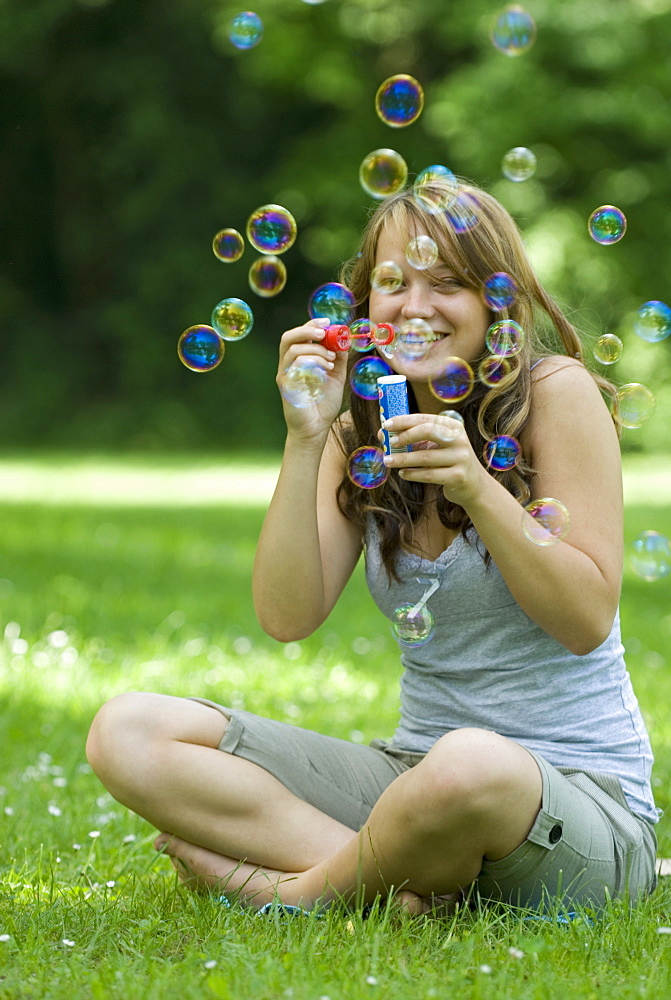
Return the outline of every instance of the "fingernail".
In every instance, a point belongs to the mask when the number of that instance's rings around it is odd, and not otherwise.
[[[328,327],[332,323],[328,317],[317,317],[312,321],[318,326],[324,328]]]
[[[336,356],[335,352],[331,351],[328,351],[327,353],[327,357],[332,360],[334,360]]]
[[[391,464],[393,459],[394,458],[390,455],[385,455],[383,458],[383,463],[387,466]]]
[[[326,363],[326,367],[330,369],[333,369],[334,367],[334,363],[330,361],[327,361]]]
[[[393,446],[398,444],[399,442],[399,436],[397,435],[391,435],[389,439],[391,445]]]

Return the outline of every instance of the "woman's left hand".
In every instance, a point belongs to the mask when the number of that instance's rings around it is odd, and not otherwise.
[[[384,425],[390,435],[392,447],[414,446],[412,451],[395,453],[385,457],[385,464],[391,469],[396,469],[401,477],[408,480],[441,486],[446,499],[466,509],[478,496],[489,477],[487,472],[476,456],[462,423],[458,420],[444,415],[414,413],[390,418]]]

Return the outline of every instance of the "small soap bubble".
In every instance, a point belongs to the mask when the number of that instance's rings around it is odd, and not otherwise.
[[[539,498],[526,505],[523,517],[523,530],[527,539],[537,545],[543,547],[555,544],[567,536],[570,526],[570,513],[563,503],[553,498]]]
[[[209,371],[219,365],[225,355],[225,343],[215,329],[207,325],[195,325],[182,332],[178,342],[178,355],[183,364],[192,371],[201,372]]]
[[[244,241],[242,236],[236,229],[228,228],[218,232],[213,239],[212,248],[215,256],[222,262],[234,262],[241,258],[244,251]]]
[[[593,353],[595,360],[604,365],[611,365],[615,363],[620,359],[623,349],[623,344],[620,338],[613,334],[602,334],[594,344]]]
[[[313,357],[299,357],[286,370],[279,381],[279,389],[282,396],[291,406],[302,409],[318,404],[323,397],[328,378],[326,371]]]
[[[407,163],[399,153],[391,149],[384,148],[375,150],[368,154],[361,163],[359,171],[359,177],[362,188],[372,197],[380,201],[401,191],[406,184],[408,173]]]
[[[259,258],[253,262],[249,270],[248,277],[250,288],[261,297],[271,297],[277,295],[284,289],[287,279],[287,270],[282,260],[274,255],[267,255]]]
[[[350,385],[353,392],[361,398],[368,400],[378,400],[378,389],[377,378],[393,374],[391,367],[382,358],[372,355],[360,359],[353,366],[350,373]]]
[[[352,292],[345,286],[336,282],[329,282],[318,287],[312,294],[308,303],[308,312],[312,319],[323,317],[328,318],[332,324],[351,324],[355,302],[355,298]]]
[[[510,56],[517,56],[524,53],[533,45],[536,35],[536,25],[530,14],[519,5],[508,6],[498,17],[491,34],[491,39],[495,47],[504,54]]]
[[[497,357],[509,357],[519,352],[524,344],[524,330],[518,323],[512,320],[499,320],[491,325],[486,332],[486,344],[489,351]]]
[[[406,127],[416,121],[422,112],[424,101],[424,95],[422,87],[414,77],[403,74],[397,74],[384,81],[378,89],[375,100],[375,109],[380,119],[386,124],[394,128]]]
[[[537,161],[535,154],[529,149],[525,147],[514,147],[507,152],[503,158],[501,167],[503,175],[509,180],[516,183],[525,181],[529,179],[536,173]]]
[[[295,220],[291,213],[284,207],[273,204],[268,204],[260,207],[253,212],[247,222],[246,231],[248,240],[255,249],[264,254],[282,254],[291,247],[295,241],[297,234],[297,228]]]
[[[401,645],[412,648],[420,647],[426,644],[432,637],[435,631],[435,621],[433,615],[425,605],[419,608],[411,603],[402,603],[394,612],[392,619],[392,631]]]
[[[408,263],[414,268],[418,270],[425,270],[433,266],[436,262],[438,258],[438,248],[434,240],[429,235],[417,235],[410,240],[406,247],[405,254]]]
[[[634,323],[634,331],[642,339],[650,343],[655,343],[666,339],[671,333],[671,309],[666,303],[656,300],[652,300],[645,303],[638,309]]]
[[[417,176],[413,184],[413,196],[418,205],[425,211],[433,215],[442,214],[454,204],[458,195],[458,180],[451,170],[441,164],[434,164],[422,170]]]
[[[233,18],[229,25],[229,38],[232,44],[237,48],[243,50],[250,49],[259,43],[262,37],[263,31],[263,25],[261,19],[256,13],[249,11],[245,11],[240,13]]]
[[[369,318],[363,318],[354,321],[350,325],[351,339],[351,347],[355,352],[362,353],[368,350],[375,345],[375,339],[377,327]]]
[[[479,218],[478,211],[480,207],[479,203],[475,197],[467,192],[460,192],[454,202],[446,211],[446,216],[452,227],[455,233],[460,234],[473,230],[479,223]]]
[[[626,232],[627,222],[625,215],[620,209],[609,205],[597,208],[588,219],[588,231],[593,240],[602,245],[610,245],[622,239]]]
[[[433,331],[429,324],[420,318],[412,318],[401,324],[396,340],[396,352],[409,359],[418,360],[424,356],[435,339]]]
[[[488,387],[492,388],[496,386],[507,376],[511,369],[510,363],[506,358],[490,356],[483,359],[478,366],[478,377],[481,382]]]
[[[394,261],[383,261],[375,267],[371,274],[370,283],[373,290],[383,294],[390,294],[398,290],[403,282],[403,272],[401,267]]]
[[[631,555],[631,566],[636,575],[648,582],[655,582],[668,576],[671,572],[671,543],[667,537],[654,530],[643,531],[633,543]]]
[[[434,434],[442,441],[446,443],[453,440],[458,437],[464,424],[464,418],[459,412],[451,409],[446,409],[439,412],[434,422],[435,429]],[[441,418],[448,417],[453,421],[457,421],[460,426],[456,427],[442,419]]]
[[[486,304],[492,311],[502,311],[509,308],[514,304],[517,294],[517,285],[513,277],[505,272],[495,272],[487,277],[484,282],[483,295]]]
[[[383,484],[389,476],[389,470],[384,464],[384,453],[381,449],[371,446],[365,446],[357,449],[349,456],[347,468],[347,472],[350,479],[355,485],[365,489],[373,489]]]
[[[393,324],[387,323],[375,324],[374,337],[374,342],[376,347],[389,347],[395,340],[398,335],[398,328]]]
[[[460,402],[467,398],[473,388],[474,382],[474,376],[470,365],[464,360],[458,357],[451,357],[445,360],[443,369],[440,375],[429,381],[429,389],[437,399],[447,402]]]
[[[521,456],[521,447],[519,443],[514,437],[507,435],[497,435],[486,443],[483,454],[487,466],[495,471],[507,471],[517,465]]]
[[[214,307],[211,318],[212,325],[224,340],[233,341],[240,340],[248,335],[252,330],[254,319],[252,311],[248,304],[239,298],[228,298],[221,301]]]
[[[623,426],[630,429],[637,429],[644,425],[651,417],[654,411],[656,403],[655,396],[649,388],[639,383],[628,383],[620,387],[617,392],[617,404],[615,412],[615,419]]]

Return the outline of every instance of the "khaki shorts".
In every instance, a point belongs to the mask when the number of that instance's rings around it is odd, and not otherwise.
[[[473,887],[482,898],[540,910],[558,902],[566,906],[580,904],[600,908],[610,898],[627,897],[631,902],[653,891],[656,885],[655,865],[657,844],[653,825],[630,811],[616,775],[551,766],[543,757],[533,753],[542,775],[542,806],[525,841],[505,859],[485,862]],[[222,712],[230,721],[219,748],[249,760],[266,769],[298,797],[352,829],[361,829],[379,796],[395,778],[419,762],[424,755],[400,751],[377,739],[370,746],[356,744],[197,698],[192,699]]]

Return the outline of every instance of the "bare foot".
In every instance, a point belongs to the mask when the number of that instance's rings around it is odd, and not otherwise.
[[[454,894],[426,897],[422,897],[409,890],[401,890],[395,896],[395,901],[401,911],[411,916],[422,916],[439,917],[453,915],[456,911],[457,905],[463,901],[463,896],[459,894]]]

